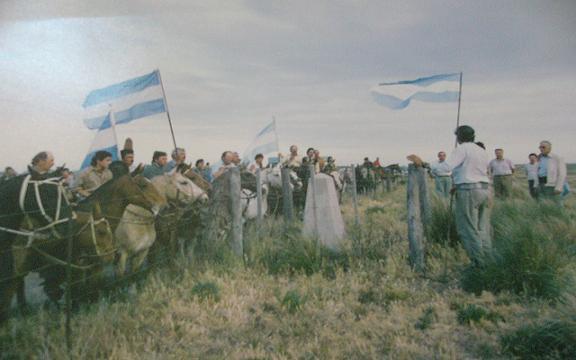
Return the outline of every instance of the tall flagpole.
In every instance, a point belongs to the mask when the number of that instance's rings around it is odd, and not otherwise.
[[[459,90],[458,101],[458,107],[457,116],[456,128],[457,130],[460,125],[460,114],[461,104],[462,84],[462,80],[463,72],[460,72]],[[455,143],[455,147],[457,147],[458,142],[456,137]]]
[[[280,152],[279,141],[277,130],[276,119],[273,115],[274,130],[275,136],[276,147],[277,145],[278,152]]]
[[[116,124],[115,115],[111,104],[109,104],[110,108],[109,115],[111,126],[116,144],[117,150],[117,154],[118,160],[121,160],[120,147],[118,142],[118,138],[116,128]]]
[[[172,138],[174,147],[176,150],[177,146],[175,136],[172,124],[167,101],[165,92],[161,76],[160,71],[159,69],[156,69],[160,83],[162,91],[164,103],[168,120],[170,128]]]

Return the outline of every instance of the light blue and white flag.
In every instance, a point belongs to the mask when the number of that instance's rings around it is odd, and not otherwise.
[[[242,162],[248,164],[253,162],[256,155],[260,153],[264,155],[267,158],[277,156],[279,151],[278,140],[276,129],[276,122],[274,120],[260,131],[258,133],[242,155]]]
[[[405,109],[413,100],[438,103],[451,102],[457,102],[459,97],[460,73],[443,74],[420,78],[413,80],[409,80],[387,83],[383,83],[371,89],[371,94],[374,100],[379,104],[395,110]]]
[[[99,129],[106,119],[109,111],[114,111],[114,119],[116,124],[125,124],[137,119],[156,114],[166,112],[166,107],[162,90],[159,71],[156,70],[151,73],[100,89],[94,90],[90,92],[83,103],[86,113],[84,121],[86,126],[91,129]]]
[[[115,134],[114,129],[111,124],[110,117],[109,113],[105,118],[96,134],[94,139],[83,162],[82,161],[81,169],[84,169],[90,165],[92,158],[97,151],[107,151],[111,153],[113,160],[118,160],[118,146]]]

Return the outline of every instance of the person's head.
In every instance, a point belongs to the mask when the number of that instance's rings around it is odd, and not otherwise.
[[[438,152],[437,156],[439,161],[442,162],[446,160],[446,153],[443,151],[439,151],[441,152]]]
[[[306,152],[306,154],[311,160],[314,156],[315,152],[314,148],[310,147],[312,148],[308,148]]]
[[[234,154],[230,151],[226,151],[221,155],[221,159],[224,165],[228,165],[232,163],[234,159]]]
[[[455,134],[457,138],[457,142],[461,144],[464,143],[470,142],[474,142],[475,138],[475,132],[473,128],[467,125],[464,125],[460,126],[456,129]]]
[[[181,148],[175,148],[172,152],[171,156],[174,161],[179,164],[185,161],[186,157],[186,153],[185,149]]]
[[[369,158],[367,157],[365,157],[364,160],[364,162],[369,162]]]
[[[14,176],[16,175],[16,171],[11,167],[10,166],[6,167],[4,173],[6,174],[4,175],[10,176]]]
[[[67,168],[63,168],[61,171],[61,175],[63,179],[68,179],[71,175],[71,173],[69,169]]]
[[[256,155],[254,159],[255,161],[258,165],[262,165],[264,158],[263,154],[260,153]]]
[[[122,162],[129,167],[134,163],[134,151],[131,149],[124,149],[120,151]]]
[[[203,169],[205,165],[204,159],[197,159],[195,163],[195,167],[199,169]]]
[[[289,149],[291,154],[293,155],[297,155],[298,153],[298,147],[295,145],[291,145]]]
[[[91,166],[94,167],[99,170],[103,170],[108,169],[109,166],[112,161],[112,155],[110,152],[101,150],[102,151],[97,151],[92,158],[91,162]]]
[[[333,163],[334,162],[334,158],[332,156],[328,156],[327,158],[327,162],[329,163]]]
[[[533,153],[530,153],[528,157],[531,164],[535,164],[537,162],[538,158],[537,154]]]
[[[317,158],[317,160],[320,156],[320,152],[317,148],[316,150],[315,148],[314,153],[315,158]]]
[[[542,154],[547,156],[551,151],[552,145],[550,141],[544,140],[540,142],[539,149],[541,153]]]
[[[46,172],[50,170],[50,169],[54,164],[54,157],[52,153],[46,151],[42,151],[34,156],[31,162],[32,165],[37,171],[42,172]]]
[[[155,151],[153,154],[152,162],[157,164],[157,165],[162,167],[166,165],[168,160],[167,161],[167,156],[166,152],[160,151]]]
[[[237,152],[233,152],[233,157],[232,161],[235,165],[239,165],[241,163],[241,159],[239,153]]]
[[[504,153],[503,149],[499,148],[497,149],[495,149],[495,153],[496,159],[501,160],[503,159]]]

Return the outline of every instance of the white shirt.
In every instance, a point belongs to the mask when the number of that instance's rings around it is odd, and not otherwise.
[[[478,183],[480,182],[489,183],[488,174],[488,170],[489,160],[485,150],[479,146],[472,142],[460,144],[443,163],[439,163],[437,169],[445,172],[452,171],[454,182],[454,184]]]
[[[491,172],[493,176],[501,176],[510,175],[512,174],[514,170],[514,166],[510,160],[508,159],[504,159],[500,160],[496,159],[494,159],[490,162],[489,167]]]
[[[528,180],[533,180],[537,182],[538,180],[538,167],[539,165],[537,161],[536,163],[532,164],[529,163],[525,165],[526,173]]]
[[[443,170],[439,168],[439,165],[446,161],[441,162],[437,161],[430,164],[430,169],[433,176],[449,176],[451,175],[451,171],[441,171]]]

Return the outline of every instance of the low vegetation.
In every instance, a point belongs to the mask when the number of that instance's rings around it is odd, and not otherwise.
[[[155,358],[350,358],[354,359],[373,358],[428,359],[433,358],[576,358],[576,308],[573,294],[576,240],[576,201],[568,198],[565,211],[538,204],[527,197],[520,184],[511,203],[496,202],[493,212],[494,256],[483,268],[471,268],[455,232],[445,229],[451,221],[448,202],[434,202],[434,216],[430,225],[425,274],[416,274],[409,268],[404,188],[360,199],[360,227],[354,227],[353,208],[348,197],[342,207],[349,233],[343,251],[336,254],[316,245],[314,241],[301,236],[298,223],[288,228],[281,220],[267,219],[261,236],[257,237],[253,226],[248,227],[245,238],[246,254],[244,261],[239,261],[226,252],[211,259],[222,245],[208,244],[194,248],[194,261],[175,261],[172,265],[153,270],[138,286],[120,290],[121,296],[107,296],[92,304],[87,304],[75,313],[72,322],[73,339],[71,349],[67,349],[64,334],[64,314],[59,311],[36,309],[32,315],[14,317],[0,328],[0,358],[101,358],[124,359]]]

